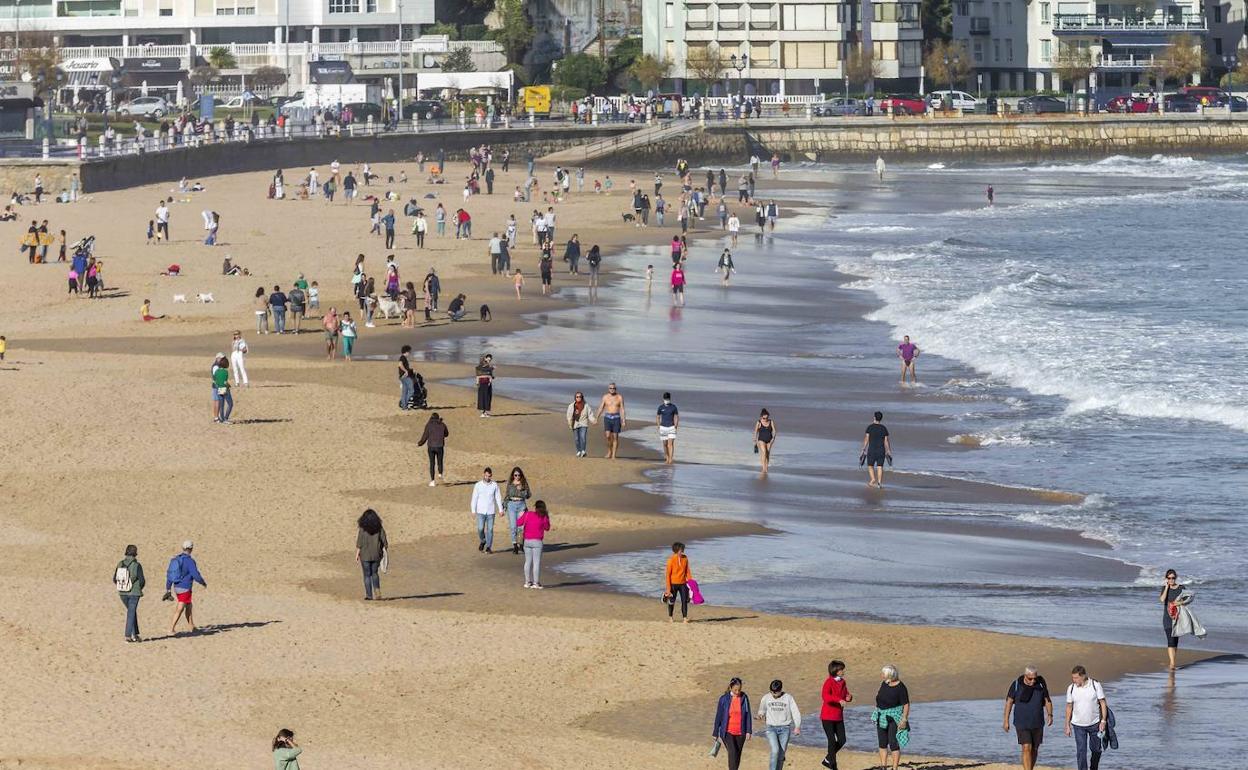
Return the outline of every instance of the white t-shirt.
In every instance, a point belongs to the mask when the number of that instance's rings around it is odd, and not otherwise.
[[[155,214],[156,218],[159,223],[167,223],[169,218],[169,209],[163,204],[156,209]]]
[[[1082,687],[1072,684],[1068,686],[1067,695],[1067,702],[1073,706],[1072,712],[1071,723],[1078,726],[1087,727],[1098,725],[1101,719],[1101,714],[1098,702],[1106,697],[1100,681],[1089,678]]]

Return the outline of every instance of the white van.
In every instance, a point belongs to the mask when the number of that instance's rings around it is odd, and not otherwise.
[[[953,100],[953,108],[965,110],[974,110],[979,101],[974,96],[966,92],[957,90],[952,91],[946,90],[930,92],[927,102],[937,109],[943,108],[949,95],[952,94]]]

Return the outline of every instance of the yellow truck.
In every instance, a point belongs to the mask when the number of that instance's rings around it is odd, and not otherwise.
[[[551,110],[551,86],[528,86],[521,89],[520,101],[523,112],[526,116],[531,109],[536,115],[548,117]]]

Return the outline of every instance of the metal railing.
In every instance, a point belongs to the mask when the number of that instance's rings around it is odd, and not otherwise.
[[[1099,69],[1134,70],[1151,69],[1157,61],[1152,55],[1146,56],[1124,56],[1102,55],[1096,59],[1095,66]]]
[[[254,43],[236,43],[217,45],[141,45],[119,46],[73,46],[59,48],[61,60],[81,58],[99,58],[108,57],[120,59],[153,57],[189,59],[193,52],[204,57],[214,48],[226,48],[236,57],[262,57],[274,62],[288,55],[308,58],[323,55],[391,55],[429,53],[429,41],[418,40],[363,42],[282,43],[278,42]],[[447,49],[466,48],[473,54],[502,53],[503,49],[499,42],[487,41],[450,41]],[[2,49],[0,59],[12,58],[11,49]]]
[[[990,18],[986,17],[972,17],[969,21],[969,30],[971,34],[990,34]]]
[[[1208,28],[1207,20],[1201,15],[1187,15],[1179,18],[1161,19],[1139,19],[1099,17],[1094,15],[1077,15],[1059,14],[1054,17],[1053,28],[1055,32],[1155,32],[1162,33],[1205,32]]]

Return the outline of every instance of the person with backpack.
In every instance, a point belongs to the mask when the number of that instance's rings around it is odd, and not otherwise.
[[[1066,691],[1065,735],[1074,736],[1076,743],[1077,770],[1089,770],[1088,753],[1090,749],[1092,770],[1097,770],[1103,749],[1100,735],[1106,732],[1109,726],[1109,715],[1106,697],[1101,683],[1089,677],[1084,666],[1075,665],[1071,674],[1072,683]]]
[[[1027,665],[1020,676],[1011,683],[1006,696],[1003,721],[1003,731],[1009,733],[1011,710],[1021,752],[1021,764],[1024,770],[1033,770],[1043,738],[1046,714],[1049,727],[1053,722],[1053,706],[1047,684],[1034,665]]]
[[[137,609],[145,584],[145,578],[142,566],[137,559],[137,545],[130,544],[126,546],[123,559],[117,564],[114,574],[114,583],[121,601],[126,608],[125,638],[127,642],[140,642]]]
[[[193,608],[192,589],[195,582],[206,588],[206,582],[203,578],[192,555],[194,544],[192,540],[185,540],[182,546],[182,551],[170,560],[167,570],[164,601],[176,599],[176,610],[171,626],[171,634],[176,633],[176,626],[183,613],[192,633],[197,630],[193,620]]]

